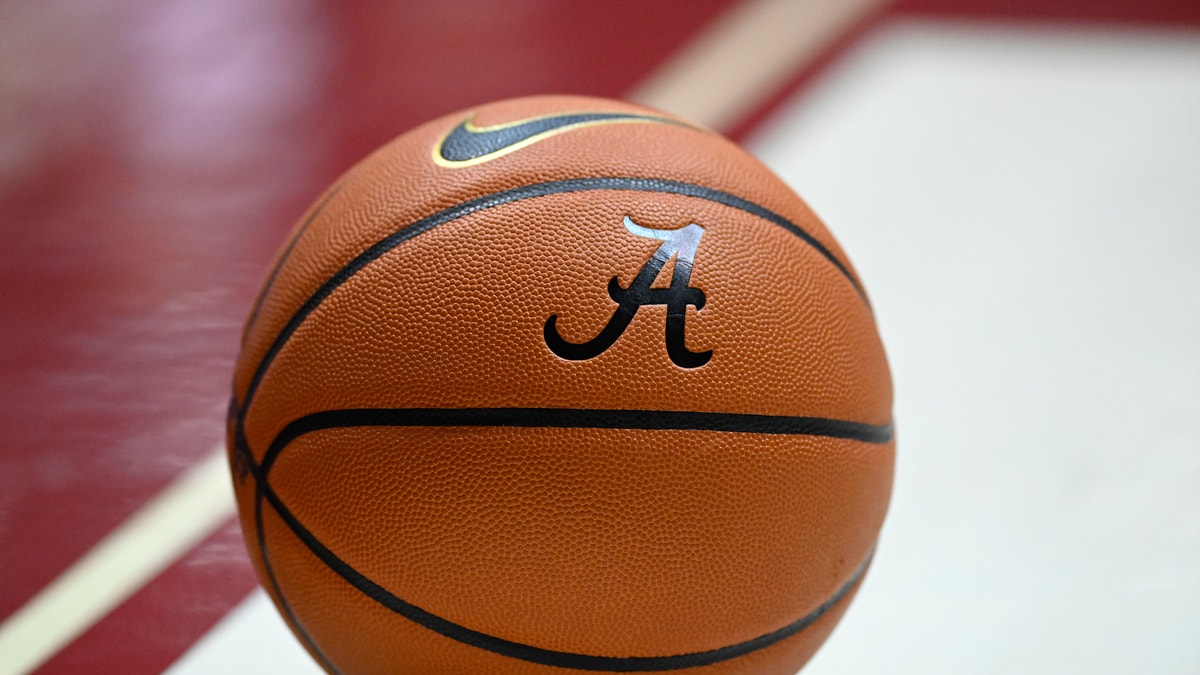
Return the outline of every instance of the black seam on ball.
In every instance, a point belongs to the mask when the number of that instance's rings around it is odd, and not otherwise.
[[[669,410],[537,408],[368,408],[320,411],[294,420],[278,433],[265,454],[258,471],[265,481],[277,457],[292,441],[305,434],[328,429],[354,427],[489,427],[666,430],[692,430],[709,432],[815,436],[853,440],[875,444],[887,443],[893,436],[893,424],[874,425],[828,418]]]
[[[265,300],[273,286],[277,276],[289,258],[292,251],[311,225],[340,191],[349,177],[349,173],[332,187],[324,197],[316,204],[288,242],[270,272],[254,302],[252,309],[246,323],[247,335],[256,321]],[[243,336],[243,345],[246,337]]]
[[[458,204],[421,219],[394,232],[362,252],[327,280],[297,311],[280,332],[256,368],[241,407],[243,417],[251,405],[255,393],[272,361],[305,318],[321,304],[334,290],[368,264],[405,241],[436,227],[483,210],[527,199],[557,194],[602,190],[654,192],[694,197],[732,207],[771,222],[799,237],[832,263],[849,282],[869,309],[870,305],[861,286],[843,263],[809,233],[782,216],[760,205],[727,192],[691,183],[651,178],[616,177],[596,177],[571,179],[528,185],[487,195]]]
[[[610,672],[641,672],[679,670],[709,665],[746,655],[777,643],[798,633],[814,623],[840,602],[862,580],[874,554],[873,548],[852,575],[816,608],[797,620],[778,629],[747,641],[705,651],[663,656],[612,657],[551,650],[507,640],[462,626],[405,601],[363,575],[332,552],[299,522],[269,485],[264,483],[263,494],[278,514],[296,535],[321,561],[353,587],[387,608],[420,625],[456,641],[491,652],[529,662],[570,669]]]
[[[332,554],[292,516],[266,481],[267,456],[261,466],[255,466],[252,451],[247,446],[244,453],[256,480],[255,511],[257,541],[262,564],[284,610],[307,643],[331,671],[331,665],[295,618],[276,580],[267,549],[261,511],[263,500],[269,501],[288,527],[328,566],[361,591],[403,615],[442,634],[483,649],[532,662],[590,671],[633,672],[690,668],[734,658],[773,644],[806,628],[842,599],[861,578],[870,562],[870,554],[850,579],[813,612],[781,629],[746,642],[704,652],[661,657],[604,657],[553,651],[512,642],[467,629],[406,603],[370,581]],[[767,208],[727,192],[686,182],[636,177],[599,177],[562,180],[523,186],[483,196],[453,206],[406,225],[365,250],[325,281],[290,318],[257,365],[241,405],[232,406],[240,436],[255,394],[270,365],[300,324],[338,287],[364,267],[402,243],[436,227],[489,208],[547,195],[604,190],[653,192],[694,197],[738,209],[784,228],[821,253],[850,283],[869,311],[871,307],[862,287],[852,273],[832,252],[801,227]],[[815,418],[792,418],[837,425],[872,426],[859,423]],[[870,433],[891,439],[890,423]],[[693,415],[702,413],[667,411],[671,415]],[[664,411],[639,411],[661,415]],[[271,457],[272,463],[282,446]],[[770,416],[739,416],[765,418]]]

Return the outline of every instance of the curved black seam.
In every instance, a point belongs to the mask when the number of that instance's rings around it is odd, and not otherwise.
[[[420,625],[459,642],[505,656],[539,664],[579,670],[614,672],[639,672],[676,670],[704,666],[739,657],[774,644],[799,632],[808,627],[841,601],[863,577],[873,556],[873,549],[847,581],[815,609],[799,619],[779,629],[747,641],[711,650],[666,656],[632,657],[612,657],[551,650],[511,641],[467,628],[405,601],[363,575],[333,553],[299,522],[269,485],[264,483],[264,496],[297,537],[326,565],[356,589],[391,610]]]
[[[730,193],[690,183],[662,179],[621,177],[597,177],[572,179],[527,185],[487,195],[458,204],[428,216],[398,230],[362,252],[326,281],[297,311],[283,328],[256,368],[241,407],[241,415],[246,414],[256,391],[270,364],[303,320],[333,291],[362,268],[399,244],[433,228],[481,210],[526,199],[555,194],[599,190],[616,190],[656,192],[694,197],[736,208],[778,225],[799,237],[828,259],[849,281],[865,304],[870,308],[864,291],[846,266],[822,244],[800,227],[773,211]]]
[[[256,533],[256,540],[260,553],[260,557],[267,579],[287,623],[291,626],[298,637],[309,649],[326,671],[335,675],[341,674],[316,643],[295,614],[282,591],[266,551],[266,535],[263,516],[263,503],[265,491],[271,489],[267,486],[265,471],[256,464],[246,443],[242,425],[239,420],[236,424],[234,447],[232,451],[244,465],[255,482],[254,518]]]
[[[826,247],[797,225],[764,207],[726,192],[685,182],[646,178],[599,177],[562,180],[524,186],[483,196],[442,210],[399,229],[362,252],[321,285],[289,319],[257,366],[241,405],[234,405],[239,434],[259,384],[277,354],[306,317],[338,287],[362,268],[399,244],[433,228],[478,211],[525,199],[554,194],[599,190],[621,190],[668,193],[694,197],[736,208],[779,225],[812,246],[835,266],[848,279],[869,310],[870,305],[861,286],[848,269]],[[282,596],[269,561],[261,519],[262,500],[267,499],[294,532],[316,553],[324,547],[291,516],[265,480],[265,472],[255,465],[252,454],[247,447],[247,461],[256,478],[256,526],[261,557],[269,578],[289,614],[290,608]],[[650,661],[657,664],[698,655],[619,659],[565,654],[569,657],[626,663],[617,672],[673,669],[693,666],[643,666]],[[804,619],[781,630],[795,629],[760,646],[750,647],[745,654],[800,630],[820,616],[819,612],[806,623]],[[512,643],[481,634],[477,635],[515,648],[553,656],[559,653]],[[835,604],[865,570],[869,557],[855,578],[828,601]],[[709,655],[749,645],[770,636],[764,636],[755,640],[699,655]],[[614,670],[606,667],[571,666],[589,670]],[[473,633],[469,628],[450,626]],[[738,653],[716,659],[734,658]],[[375,585],[363,576],[364,583]]]
[[[328,410],[310,414],[292,421],[276,435],[264,456],[259,470],[265,481],[277,457],[292,441],[305,434],[328,429],[354,427],[501,427],[669,430],[696,430],[713,432],[816,436],[854,440],[875,444],[886,443],[893,438],[893,424],[877,425],[826,418],[729,413],[660,410],[538,408],[368,408]]]
[[[298,636],[309,648],[311,652],[328,672],[338,675],[340,672],[319,647],[295,614],[281,589],[269,559],[266,553],[265,529],[263,525],[263,500],[265,496],[265,492],[271,489],[261,489],[262,483],[258,483],[256,487],[255,510],[255,521],[257,532],[257,542],[261,553],[260,557],[271,587],[287,621],[291,625]]]
[[[266,297],[273,286],[278,274],[289,257],[295,246],[318,216],[322,213],[328,204],[341,190],[348,178],[348,173],[332,187],[328,192],[312,209],[294,235],[287,243],[284,250],[269,273],[254,303],[248,319],[247,318],[245,333],[248,334],[250,329],[256,321]],[[243,345],[246,339],[243,335]]]

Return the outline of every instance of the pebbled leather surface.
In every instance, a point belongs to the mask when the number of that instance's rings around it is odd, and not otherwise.
[[[313,412],[362,408],[556,408],[694,411],[826,418],[881,426],[891,423],[891,382],[870,310],[850,279],[812,244],[757,215],[703,198],[652,191],[595,189],[518,200],[453,218],[373,257],[286,328],[314,293],[365,251],[402,228],[463,202],[535,183],[594,177],[635,177],[694,183],[757,203],[801,227],[853,274],[843,252],[805,204],[758,162],[715,134],[684,126],[655,123],[604,124],[571,129],[477,165],[449,168],[434,163],[431,149],[471,113],[480,127],[556,113],[662,114],[616,101],[542,96],[504,102],[444,117],[400,137],[353,168],[301,223],[246,330],[234,385],[248,453],[259,465],[284,426]],[[814,436],[698,431],[438,426],[329,429],[299,436],[276,454],[267,481],[288,512],[339,559],[406,602],[468,629],[543,649],[603,656],[663,656],[717,649],[771,632],[811,612],[841,587],[870,555],[885,513],[892,479],[893,445]],[[268,590],[328,668],[343,672],[547,673],[567,670],[506,657],[440,635],[392,612],[339,577],[303,543],[256,490],[257,475],[235,456],[235,480],[248,546]],[[611,348],[587,361],[565,361],[547,349],[541,329],[552,314],[564,339],[579,343],[596,336],[617,307],[606,290],[613,275],[626,288],[661,242],[633,236],[621,224],[626,215],[645,228],[676,229],[694,222],[704,228],[689,281],[707,297],[703,309],[686,308],[686,344],[694,351],[713,349],[711,362],[691,370],[672,364],[664,345],[666,306],[643,305]],[[849,602],[847,597],[810,627],[768,648],[686,673],[794,673],[819,645]],[[673,264],[669,262],[655,286],[666,288]]]

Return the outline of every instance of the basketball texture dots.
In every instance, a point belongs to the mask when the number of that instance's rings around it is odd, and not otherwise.
[[[245,540],[263,584],[300,642],[327,671],[337,673],[488,674],[676,671],[687,675],[792,674],[810,658],[844,612],[870,563],[890,494],[894,456],[890,376],[866,293],[842,249],[804,203],[762,165],[719,135],[657,111],[599,98],[539,97],[500,102],[440,118],[403,135],[362,161],[319,198],[280,253],[246,325],[229,416],[230,458]]]

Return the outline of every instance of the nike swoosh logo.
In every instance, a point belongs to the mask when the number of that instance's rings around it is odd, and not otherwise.
[[[618,123],[660,123],[691,127],[676,120],[660,117],[627,113],[572,113],[540,117],[487,127],[478,127],[473,124],[473,115],[452,129],[441,141],[434,150],[434,160],[440,165],[450,167],[467,166],[489,161],[552,136],[582,127]]]

